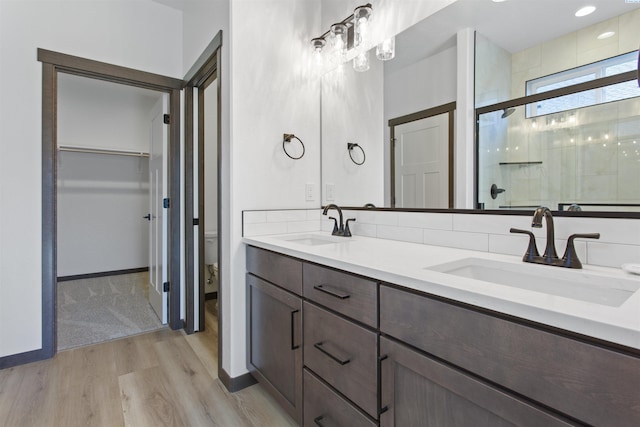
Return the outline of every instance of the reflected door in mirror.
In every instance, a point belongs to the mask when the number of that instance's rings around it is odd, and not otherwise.
[[[394,151],[394,174],[395,208],[449,208],[449,115],[446,113],[396,126],[394,130],[395,142]]]

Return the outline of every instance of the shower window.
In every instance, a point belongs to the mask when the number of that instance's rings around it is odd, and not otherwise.
[[[637,66],[638,50],[583,66],[527,81],[526,86],[526,96],[534,95],[591,81],[601,78],[636,70]],[[539,101],[526,106],[526,117],[529,118],[556,113],[573,109],[625,99],[638,96],[637,84],[632,81],[611,86],[607,86],[587,91],[577,92],[570,95]]]

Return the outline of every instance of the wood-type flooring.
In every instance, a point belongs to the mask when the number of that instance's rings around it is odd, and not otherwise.
[[[206,325],[205,332],[188,335],[181,331],[161,330],[121,339],[60,352],[52,359],[0,370],[0,426],[12,427],[45,426],[133,426],[137,427],[184,426],[222,426],[226,427],[257,426],[292,426],[296,425],[258,384],[230,394],[217,378],[217,322],[213,300],[207,302]]]

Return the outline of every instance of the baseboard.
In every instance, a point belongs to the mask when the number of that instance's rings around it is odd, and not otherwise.
[[[74,280],[94,278],[110,276],[128,274],[148,271],[148,267],[141,267],[137,268],[118,270],[111,271],[92,273],[76,275],[62,276],[57,278],[57,282],[69,281]]]
[[[235,378],[231,378],[227,372],[221,368],[219,370],[218,376],[220,380],[230,393],[236,392],[257,383],[254,377],[249,373],[244,374]]]
[[[53,354],[47,354],[43,349],[39,349],[22,353],[1,357],[0,358],[0,370],[16,366],[34,362],[44,360],[53,357]]]
[[[217,299],[218,295],[218,292],[216,291],[212,292],[210,292],[205,294],[205,301],[211,300],[213,299]]]

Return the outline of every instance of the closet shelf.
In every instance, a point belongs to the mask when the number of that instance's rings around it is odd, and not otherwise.
[[[149,153],[132,150],[112,149],[108,148],[86,147],[63,145],[59,145],[58,148],[59,151],[71,152],[84,153],[103,154],[112,155],[131,156],[136,157],[149,157]]]

